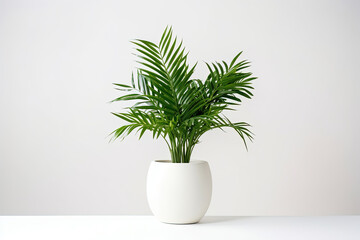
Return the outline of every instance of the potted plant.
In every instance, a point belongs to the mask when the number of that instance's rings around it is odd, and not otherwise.
[[[242,98],[251,98],[252,82],[256,78],[249,72],[243,72],[250,66],[247,60],[237,61],[242,52],[239,52],[228,65],[226,62],[207,64],[209,73],[205,81],[191,78],[196,65],[190,67],[187,62],[187,55],[181,41],[173,36],[172,28],[167,27],[161,37],[159,44],[144,40],[137,39],[131,42],[135,45],[140,66],[137,70],[136,75],[132,74],[132,81],[131,85],[115,83],[116,89],[126,93],[112,101],[136,101],[126,112],[111,113],[127,122],[112,133],[114,139],[123,138],[136,130],[139,134],[139,140],[146,131],[152,132],[152,136],[156,139],[160,137],[164,139],[170,151],[171,159],[154,161],[150,165],[147,181],[147,193],[149,205],[155,216],[162,222],[182,224],[198,222],[204,215],[208,208],[211,200],[212,184],[210,169],[206,161],[191,161],[191,154],[200,137],[207,131],[217,128],[229,127],[235,130],[242,139],[246,147],[246,139],[252,140],[252,134],[248,128],[249,124],[242,122],[231,122],[222,112],[226,110],[233,110],[232,106],[239,105]]]

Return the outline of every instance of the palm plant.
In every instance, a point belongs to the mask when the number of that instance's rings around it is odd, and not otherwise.
[[[244,122],[231,122],[222,112],[226,110],[235,110],[230,107],[241,103],[241,98],[252,98],[252,81],[257,77],[251,77],[252,73],[243,71],[250,66],[248,60],[238,61],[241,52],[237,54],[229,64],[223,61],[210,64],[206,63],[209,73],[205,81],[191,78],[196,66],[189,66],[187,62],[188,53],[186,53],[181,41],[174,37],[172,29],[167,27],[164,31],[159,44],[144,40],[137,39],[131,42],[135,45],[140,66],[137,70],[136,75],[132,74],[132,85],[114,83],[116,89],[126,93],[112,101],[137,101],[123,113],[111,113],[128,123],[112,132],[113,139],[122,138],[137,130],[140,139],[146,131],[151,131],[154,138],[162,137],[166,142],[171,154],[172,163],[188,163],[195,145],[199,143],[199,139],[203,134],[211,129],[229,127],[235,130],[241,137],[247,150],[246,139],[252,140],[253,136],[248,128],[250,125]]]

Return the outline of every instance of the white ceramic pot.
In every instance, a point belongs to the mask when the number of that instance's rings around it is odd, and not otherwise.
[[[150,208],[153,213],[161,222],[177,224],[186,224],[198,222],[205,214],[210,204],[212,192],[212,182],[210,169],[208,163],[205,161],[190,161],[190,163],[173,163],[169,161],[158,160],[151,163],[147,178],[147,195]]]

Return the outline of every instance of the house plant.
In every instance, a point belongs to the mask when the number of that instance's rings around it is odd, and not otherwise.
[[[149,169],[147,187],[149,205],[152,211],[161,221],[169,223],[191,223],[199,221],[206,211],[210,203],[211,195],[211,176],[208,163],[204,161],[190,161],[192,152],[200,137],[209,130],[228,127],[234,129],[242,139],[246,147],[246,139],[252,140],[252,134],[248,128],[249,124],[242,122],[231,122],[222,112],[226,110],[235,110],[231,107],[241,104],[242,98],[252,98],[252,81],[256,78],[249,72],[243,72],[250,66],[247,60],[238,61],[241,52],[236,55],[229,64],[224,61],[210,64],[206,63],[209,73],[205,81],[191,78],[197,64],[189,66],[187,62],[187,53],[178,38],[173,36],[172,28],[166,27],[158,44],[145,40],[137,39],[131,42],[136,46],[136,54],[139,59],[140,66],[132,77],[131,85],[119,83],[114,83],[116,89],[125,93],[112,101],[135,101],[135,103],[124,112],[112,113],[127,123],[112,132],[113,139],[121,138],[122,139],[135,130],[139,133],[139,140],[146,131],[152,132],[152,136],[156,139],[160,137],[164,139],[170,151],[171,160],[152,162]]]

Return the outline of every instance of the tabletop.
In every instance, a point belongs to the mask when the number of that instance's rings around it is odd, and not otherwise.
[[[0,216],[0,240],[34,239],[39,240],[55,240],[59,239],[63,240],[82,239],[90,240],[95,239],[107,240],[120,239],[154,239],[159,240],[163,239],[172,240],[180,239],[185,240],[198,239],[221,239],[225,240],[232,239],[248,239],[252,240],[263,239],[289,240],[290,239],[304,239],[309,240],[314,239],[318,240],[322,239],[331,240],[336,239],[347,240],[360,240],[360,216],[328,216],[306,217],[269,217],[205,216],[198,224],[183,225],[165,224],[158,221],[152,216]]]

